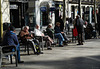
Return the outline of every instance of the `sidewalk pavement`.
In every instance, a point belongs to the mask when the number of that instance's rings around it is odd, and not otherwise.
[[[30,51],[31,55],[27,55],[27,53],[22,51],[21,52],[21,60],[24,60],[24,63],[20,64],[19,63],[17,68],[15,65],[16,64],[11,64],[7,62],[3,62],[5,63],[3,64],[1,69],[100,69],[100,39],[89,39],[91,40],[86,40],[84,44],[85,45],[81,45],[77,46],[76,44],[78,43],[71,43],[67,45],[69,46],[59,47],[53,47],[52,46],[53,50],[46,50],[46,47],[44,51],[43,50],[44,54],[36,55],[34,55],[32,50],[31,53]]]

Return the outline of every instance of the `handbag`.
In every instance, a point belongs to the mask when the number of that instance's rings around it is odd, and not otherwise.
[[[73,35],[74,37],[78,36],[77,28],[75,27],[73,30]]]

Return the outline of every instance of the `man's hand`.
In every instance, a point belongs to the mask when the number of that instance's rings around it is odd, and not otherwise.
[[[43,32],[41,35],[44,36]]]
[[[60,32],[63,34],[65,32]]]

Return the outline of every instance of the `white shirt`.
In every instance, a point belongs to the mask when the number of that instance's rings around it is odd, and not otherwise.
[[[42,36],[43,33],[38,29],[34,29],[34,32],[35,36]]]

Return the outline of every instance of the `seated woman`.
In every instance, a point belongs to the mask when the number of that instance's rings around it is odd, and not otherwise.
[[[42,54],[41,50],[40,52],[37,52],[36,46],[34,44],[36,43],[33,43],[37,41],[33,40],[33,35],[29,33],[28,29],[29,31],[29,27],[28,26],[24,26],[21,31],[19,35],[20,37],[23,42],[23,43],[27,43],[26,42],[28,38],[28,43],[33,44],[29,46],[33,47],[32,48],[34,52],[34,54]],[[39,44],[38,41],[37,43]]]
[[[47,42],[47,44],[48,48],[46,49],[51,50],[52,50],[51,45],[52,44],[54,43],[52,39],[48,36],[45,36],[39,29],[39,25],[35,25],[37,26],[35,27],[34,32],[35,36],[43,36],[43,40]]]
[[[46,32],[49,37],[53,39],[54,35],[54,30],[52,28],[52,24],[49,24],[46,29]]]

